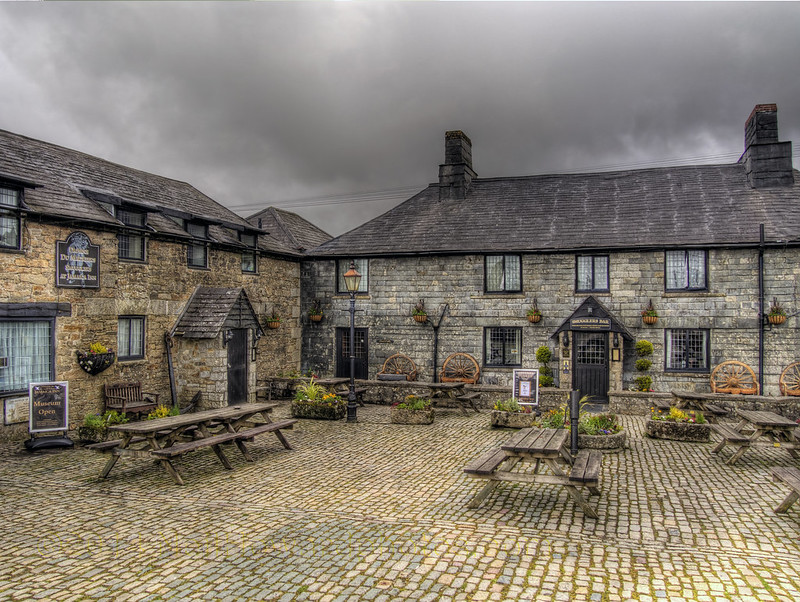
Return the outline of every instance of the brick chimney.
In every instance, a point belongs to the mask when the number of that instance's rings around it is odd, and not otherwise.
[[[472,168],[472,144],[469,138],[460,130],[445,132],[445,163],[439,166],[439,200],[464,199],[471,182],[477,175]]]
[[[755,106],[745,125],[745,151],[740,160],[744,165],[748,181],[753,188],[788,186],[793,186],[792,155],[791,142],[779,142],[778,137],[777,108],[776,104],[760,104]]]

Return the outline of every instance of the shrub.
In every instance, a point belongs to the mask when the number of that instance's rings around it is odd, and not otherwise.
[[[147,420],[162,418],[170,416],[175,416],[179,414],[179,409],[176,407],[172,407],[164,405],[159,405],[147,415]]]
[[[322,386],[315,383],[313,377],[312,377],[310,382],[298,385],[296,393],[294,397],[295,401],[321,401],[323,397],[326,393],[326,389]]]
[[[552,358],[552,353],[548,346],[541,346],[537,349],[535,357],[537,361],[541,364],[547,364]]]
[[[636,370],[643,372],[649,370],[652,365],[651,360],[645,358],[641,358],[636,360],[635,364]]]
[[[639,376],[634,379],[636,386],[638,391],[650,391],[653,383],[652,377],[648,376]]]
[[[650,341],[644,340],[640,340],[636,342],[635,348],[636,352],[639,357],[645,357],[653,355],[654,349],[653,345]]]

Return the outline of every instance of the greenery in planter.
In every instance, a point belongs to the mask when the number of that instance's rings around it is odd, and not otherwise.
[[[702,412],[688,411],[681,410],[673,406],[666,413],[661,409],[651,408],[651,420],[672,422],[681,423],[687,423],[704,424],[707,422]]]
[[[424,300],[420,299],[417,304],[414,305],[412,309],[412,316],[416,316],[425,317],[427,316],[427,312],[424,305]]]
[[[645,307],[641,312],[642,317],[653,318],[657,318],[658,314],[652,302],[652,299],[650,299]]]
[[[107,430],[109,426],[125,423],[129,421],[126,415],[113,410],[101,414],[89,414],[85,416],[82,425],[78,427],[78,434],[81,440],[97,442],[104,441],[107,437]]]
[[[524,413],[529,414],[533,411],[531,406],[522,406],[513,398],[508,398],[508,399],[496,401],[492,408],[495,410],[516,413]]]
[[[347,407],[347,400],[333,393],[328,392],[324,387],[314,382],[313,376],[309,382],[298,385],[292,405],[292,415],[296,417],[330,419],[340,419],[345,416]]]
[[[531,321],[537,321],[542,318],[542,312],[538,309],[537,300],[538,299],[534,298],[531,306],[526,313],[527,317],[531,319]]]
[[[429,409],[432,405],[432,399],[420,397],[412,394],[405,397],[404,401],[394,404],[394,407],[401,409],[412,411],[420,411]]]
[[[390,421],[394,424],[417,425],[423,425],[432,424],[434,420],[434,412],[431,399],[417,396],[412,394],[405,397],[403,401],[393,405],[390,410]]]
[[[635,390],[640,391],[653,391],[652,387],[653,381],[651,376],[645,374],[652,365],[652,361],[648,358],[653,355],[654,349],[653,345],[650,341],[644,340],[638,340],[635,347],[638,358],[635,364],[637,371],[644,373],[634,379],[635,385]]]
[[[162,405],[158,405],[155,409],[148,413],[146,419],[149,420],[179,415],[179,408],[172,406]]]
[[[539,387],[550,387],[554,386],[554,378],[552,374],[552,370],[548,364],[552,357],[552,353],[548,346],[540,346],[536,352],[536,360],[540,363],[539,374]]]
[[[768,316],[777,317],[779,316],[786,317],[786,312],[778,302],[776,297],[774,297],[771,305],[769,311]]]
[[[322,316],[323,314],[322,305],[322,301],[319,299],[313,299],[311,306],[308,312],[309,316]]]
[[[588,435],[608,435],[615,434],[621,431],[622,429],[618,422],[615,414],[608,413],[598,414],[585,413],[580,415],[578,426],[578,430],[579,434]]]

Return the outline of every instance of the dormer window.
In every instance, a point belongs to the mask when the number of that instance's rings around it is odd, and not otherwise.
[[[257,236],[254,234],[239,232],[239,239],[242,244],[248,247],[248,249],[242,252],[241,260],[242,270],[243,273],[256,273],[257,268],[256,257]]]
[[[19,189],[2,186],[0,189],[0,248],[17,250],[21,248],[21,239],[20,235],[21,229],[20,201],[21,193]]]
[[[145,257],[145,235],[134,230],[127,230],[118,235],[118,256],[120,259],[136,261],[144,261]],[[126,227],[138,230],[143,230],[146,226],[146,213],[139,211],[132,210],[128,208],[115,207],[115,215],[118,220],[123,223]]]
[[[189,243],[187,253],[187,262],[189,267],[196,268],[207,268],[208,264],[207,249],[208,229],[207,225],[194,222],[186,222],[186,230],[194,239],[203,239],[200,241],[193,241]]]

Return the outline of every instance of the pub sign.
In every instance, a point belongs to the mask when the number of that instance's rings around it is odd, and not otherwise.
[[[68,288],[99,288],[99,246],[91,244],[89,237],[84,232],[72,232],[66,241],[56,241],[56,286]]]

